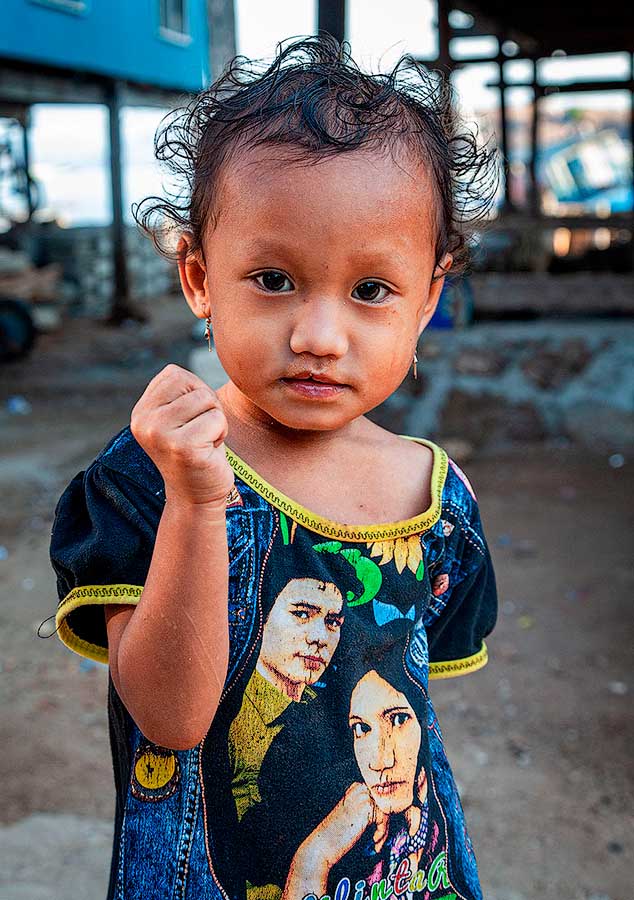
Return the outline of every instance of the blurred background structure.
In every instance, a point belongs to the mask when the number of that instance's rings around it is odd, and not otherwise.
[[[477,491],[500,589],[500,622],[490,642],[491,665],[473,678],[434,683],[434,694],[478,855],[486,900],[630,900],[634,831],[632,675],[634,380],[634,199],[633,176],[634,6],[621,0],[549,2],[542,0],[87,0],[4,0],[0,5],[0,434],[2,438],[0,548],[0,692],[5,730],[0,890],[3,900],[98,900],[106,894],[113,802],[105,710],[106,670],[34,635],[58,602],[47,552],[55,502],[64,486],[129,419],[130,409],[152,376],[169,360],[194,369],[214,385],[225,377],[215,354],[210,355],[177,288],[174,265],[159,257],[133,223],[130,205],[164,188],[152,151],[154,132],[165,112],[211,82],[235,52],[270,59],[278,40],[322,30],[350,41],[353,56],[366,68],[386,70],[405,52],[452,79],[460,113],[501,150],[501,188],[489,223],[474,236],[470,274],[446,285],[438,311],[419,342],[419,371],[372,415],[393,431],[437,439],[466,470]]]
[[[607,337],[605,319],[630,319],[634,311],[634,181],[632,155],[634,120],[634,12],[618,0],[607,0],[597,17],[592,3],[552,8],[546,0],[508,5],[492,0],[402,0],[394,5],[365,0],[281,0],[263,4],[254,0],[111,0],[5,0],[0,45],[0,357],[13,358],[32,347],[38,331],[57,327],[64,316],[81,315],[114,323],[147,318],[153,296],[175,290],[174,266],[158,256],[132,223],[131,204],[165,188],[151,152],[154,131],[164,113],[210,82],[236,52],[270,58],[278,38],[322,29],[351,42],[353,55],[368,67],[385,69],[405,51],[452,80],[462,114],[478,128],[481,139],[498,142],[502,166],[499,195],[488,226],[474,236],[470,277],[448,283],[432,327],[453,332],[443,338],[457,356],[457,376],[419,404],[418,425],[432,433],[466,403],[460,375],[482,375],[480,396],[500,398],[515,424],[505,428],[510,437],[541,436],[563,430],[584,438],[589,410],[600,406],[599,440],[634,441],[634,422],[618,420],[630,401]],[[536,322],[521,348],[508,341],[494,360],[477,355],[488,333],[467,328],[473,322]],[[571,320],[601,318],[600,328],[575,330]]]

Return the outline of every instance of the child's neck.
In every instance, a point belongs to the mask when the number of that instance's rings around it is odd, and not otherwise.
[[[298,462],[310,455],[314,458],[314,452],[324,453],[335,452],[335,448],[361,437],[371,423],[363,417],[353,420],[340,429],[323,431],[291,429],[273,419],[241,393],[230,381],[217,391],[229,424],[228,446],[254,468],[258,469],[258,460],[280,455],[290,463]]]
[[[267,482],[300,505],[332,521],[360,525],[401,521],[422,514],[431,504],[430,490],[433,455],[430,449],[393,435],[362,416],[333,431],[296,431],[282,426],[244,398],[230,382],[218,391],[229,426],[227,445]]]

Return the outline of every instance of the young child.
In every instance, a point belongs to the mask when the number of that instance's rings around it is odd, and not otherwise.
[[[130,424],[66,490],[58,506],[51,543],[60,596],[57,618],[60,637],[73,651],[110,664],[109,713],[117,802],[109,899],[298,900],[406,897],[473,900],[481,896],[474,856],[428,690],[428,679],[471,673],[487,663],[485,643],[496,616],[495,580],[474,493],[461,469],[430,439],[396,437],[365,417],[399,386],[416,360],[417,341],[433,315],[447,270],[458,267],[465,251],[459,211],[474,205],[483,165],[472,139],[457,132],[446,88],[409,62],[388,76],[363,75],[334,40],[320,36],[288,45],[264,73],[239,60],[220,81],[165,126],[157,152],[188,180],[183,202],[152,201],[144,224],[158,211],[180,226],[178,263],[184,296],[195,315],[213,325],[214,343],[229,381],[216,393],[192,373],[171,364],[156,376],[134,408]]]

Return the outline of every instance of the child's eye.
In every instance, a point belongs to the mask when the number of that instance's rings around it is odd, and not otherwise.
[[[387,287],[379,282],[369,280],[361,283],[353,290],[352,295],[355,299],[359,299],[365,302],[374,303],[381,303],[391,292]]]
[[[254,276],[255,282],[266,291],[278,293],[292,291],[294,287],[288,276],[281,272],[276,270],[268,270]]]

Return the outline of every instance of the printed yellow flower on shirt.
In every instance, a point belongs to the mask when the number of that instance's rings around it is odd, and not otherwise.
[[[385,565],[393,559],[398,573],[402,573],[406,566],[414,573],[417,579],[421,581],[424,570],[423,556],[420,535],[415,535],[411,537],[399,538],[393,540],[368,542],[371,557],[382,556],[378,563],[380,567]]]

